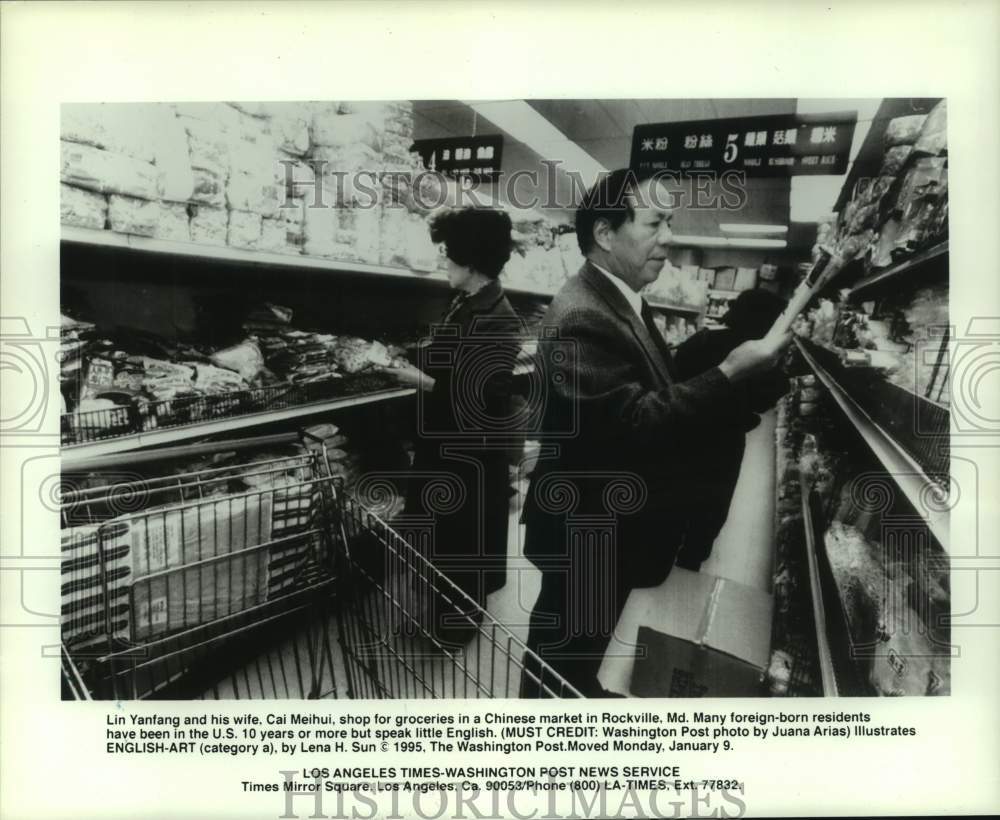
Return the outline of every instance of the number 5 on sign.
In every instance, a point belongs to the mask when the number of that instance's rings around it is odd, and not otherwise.
[[[737,134],[728,134],[723,156],[724,162],[729,163],[735,162],[738,152],[738,148],[736,141],[739,135]]]

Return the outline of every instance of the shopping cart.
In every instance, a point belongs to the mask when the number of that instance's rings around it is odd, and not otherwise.
[[[527,650],[523,642],[430,564],[416,538],[407,539],[350,493],[320,444],[292,455],[97,488],[65,491],[62,501],[62,669],[64,698],[135,699],[517,697]],[[576,698],[580,693],[534,655],[527,673],[544,695]],[[433,618],[457,618],[461,644],[439,640]],[[220,450],[233,449],[233,442],[218,445]]]

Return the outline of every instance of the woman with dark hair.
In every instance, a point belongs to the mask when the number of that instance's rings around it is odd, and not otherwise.
[[[509,398],[521,323],[504,294],[498,278],[511,253],[511,219],[502,211],[472,207],[440,213],[431,223],[431,240],[440,244],[448,260],[448,281],[457,294],[429,338],[418,350],[418,366],[395,371],[402,382],[420,390],[415,456],[407,494],[406,514],[409,521],[427,520],[427,542],[421,549],[432,565],[463,592],[462,596],[432,573],[427,579],[439,592],[431,601],[431,631],[441,643],[462,643],[475,633],[487,596],[505,585],[509,505],[508,445],[514,435]]]

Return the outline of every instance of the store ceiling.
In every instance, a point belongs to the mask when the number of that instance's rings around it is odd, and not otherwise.
[[[741,116],[791,113],[795,112],[796,100],[790,99],[695,99],[528,100],[530,106],[608,170],[628,165],[633,129],[637,124],[718,119]],[[746,208],[737,213],[712,210],[686,211],[675,218],[677,233],[720,237],[719,222],[734,222],[787,225],[789,215],[789,181],[785,179],[750,179],[748,183]],[[417,139],[478,134],[504,134],[504,132],[461,101],[415,101],[415,135]],[[540,161],[559,157],[543,157],[526,145],[505,134],[503,170],[507,175],[521,169],[535,172],[540,183],[533,187],[523,176],[516,189],[517,198],[535,195],[542,198],[546,193],[546,169]],[[560,203],[571,203],[573,191],[569,178],[560,172],[555,178],[555,195]],[[568,219],[572,208],[567,208],[563,215]]]

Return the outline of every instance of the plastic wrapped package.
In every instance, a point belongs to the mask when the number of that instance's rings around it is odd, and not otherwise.
[[[108,214],[108,201],[106,196],[83,189],[61,184],[60,189],[60,224],[101,230],[105,228]]]
[[[210,361],[218,367],[237,372],[247,383],[252,383],[257,377],[264,365],[264,358],[259,347],[252,340],[246,340],[240,344],[214,352],[210,357]]]
[[[261,182],[272,182],[279,168],[277,150],[273,144],[254,143],[241,139],[233,138],[231,134],[228,143],[228,173],[230,177],[241,174],[247,175]]]
[[[274,164],[274,181],[283,197],[294,198],[305,198],[312,202],[316,197],[316,176],[311,165],[295,157],[285,154],[279,153]]]
[[[229,214],[227,237],[227,244],[234,247],[254,250],[258,249],[261,236],[261,218],[260,214],[231,210]]]
[[[885,153],[879,175],[893,177],[897,176],[904,166],[914,149],[912,145],[900,145],[888,149]]]
[[[193,186],[189,201],[216,207],[225,207],[226,201],[226,187],[224,177],[202,168],[192,169]]]
[[[195,102],[191,103],[175,103],[173,107],[178,116],[194,119],[211,124],[212,128],[225,132],[237,131],[239,127],[240,113],[237,109],[228,104],[220,102]]]
[[[306,207],[303,214],[304,249],[306,254],[316,256],[330,256],[335,240],[335,235],[339,227],[337,212],[333,207],[320,208]]]
[[[927,117],[923,113],[892,118],[887,125],[883,138],[883,146],[888,149],[895,146],[906,145],[911,145],[916,142]]]
[[[191,240],[188,216],[186,206],[176,203],[157,202],[117,195],[110,195],[108,217],[111,230],[121,233],[187,242]]]
[[[408,214],[405,209],[398,207],[384,207],[381,216],[381,231],[380,264],[406,266],[406,225]]]
[[[354,219],[357,242],[355,250],[362,261],[371,264],[379,264],[381,239],[380,208],[356,208],[354,215]]]
[[[248,116],[260,118],[267,118],[270,116],[265,103],[257,102],[233,101],[227,101],[227,104],[236,109],[240,112]]]
[[[271,176],[261,177],[243,173],[232,173],[226,184],[226,200],[230,210],[250,212],[266,216],[274,216],[285,198],[280,193]]]
[[[61,142],[61,180],[66,184],[102,193],[126,195],[150,200],[159,198],[158,171],[152,164],[121,154],[116,154],[87,145],[67,142]]]
[[[229,143],[225,131],[211,123],[184,117],[178,117],[178,121],[184,127],[188,137],[188,145],[189,161],[193,169],[207,171],[223,179],[227,176],[230,163],[229,156]]]
[[[428,225],[425,219],[416,214],[407,214],[404,229],[405,262],[408,267],[414,270],[428,272],[435,270],[440,256],[436,246],[431,239]]]
[[[941,100],[927,116],[913,150],[918,153],[936,156],[947,153],[947,100]]]
[[[193,205],[190,209],[191,213],[189,223],[191,242],[215,245],[225,245],[227,241],[228,221],[228,212],[223,208],[211,207],[203,205]]]
[[[65,103],[60,108],[60,137],[66,141],[84,144],[152,164],[155,159],[150,131],[150,124],[146,115],[149,106],[127,103]]]
[[[379,130],[369,117],[361,114],[338,114],[322,113],[314,116],[311,129],[312,142],[317,146],[343,148],[362,145],[376,151],[381,150],[381,138]]]
[[[174,202],[186,202],[191,198],[194,186],[193,174],[190,159],[188,137],[183,125],[177,118],[170,106],[156,105],[148,112],[154,152],[154,161],[157,171],[159,197]]]

